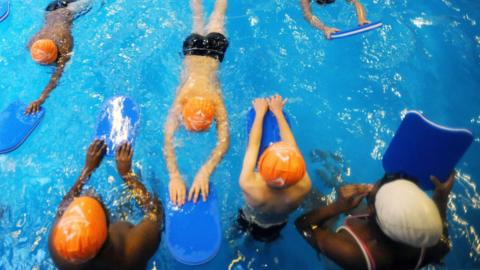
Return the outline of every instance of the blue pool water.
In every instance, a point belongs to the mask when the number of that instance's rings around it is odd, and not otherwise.
[[[229,1],[227,29],[231,44],[222,67],[220,76],[230,120],[231,148],[211,179],[217,186],[224,233],[221,252],[214,260],[200,269],[259,269],[331,269],[333,264],[310,249],[295,231],[291,222],[284,230],[282,239],[270,245],[257,243],[239,232],[233,225],[237,209],[244,203],[237,183],[246,142],[246,115],[252,98],[279,93],[290,99],[287,108],[298,143],[307,160],[308,169],[317,190],[334,197],[333,187],[341,182],[352,183],[371,182],[382,176],[381,158],[405,111],[415,108],[437,123],[471,129],[476,139],[458,166],[459,175],[449,206],[449,221],[454,250],[445,259],[445,268],[480,268],[480,198],[476,183],[480,175],[480,1],[414,1],[408,0],[364,1],[369,20],[383,20],[385,27],[360,36],[334,41],[325,41],[321,33],[305,23],[297,1],[267,0]],[[141,123],[135,149],[135,167],[142,172],[143,181],[149,189],[163,196],[168,179],[162,152],[164,120],[175,93],[181,69],[181,43],[191,30],[190,10],[187,1],[135,0],[106,0],[97,2],[91,11],[76,21],[73,30],[75,41],[74,54],[58,87],[44,105],[46,112],[43,122],[22,147],[0,159],[0,269],[54,269],[47,247],[48,234],[57,206],[80,172],[84,161],[85,151],[92,138],[99,109],[105,100],[115,95],[129,95],[141,106]],[[37,66],[30,58],[25,46],[30,37],[40,28],[48,1],[12,0],[10,17],[0,24],[0,110],[18,98],[27,102],[36,99],[50,77],[51,68]],[[105,159],[88,184],[103,197],[112,214],[112,220],[127,219],[134,222],[139,220],[139,210],[124,190],[112,160]],[[179,132],[177,138],[180,168],[189,182],[213,146],[214,132],[194,135]],[[330,24],[341,29],[356,24],[353,8],[341,1],[325,8],[314,7],[314,12]],[[173,261],[163,242],[151,262],[148,269],[188,269]],[[212,10],[213,0],[205,0],[206,11]]]

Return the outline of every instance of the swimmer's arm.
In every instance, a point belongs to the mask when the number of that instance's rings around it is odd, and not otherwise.
[[[212,153],[208,161],[202,166],[201,170],[207,174],[207,175],[211,175],[213,171],[218,164],[221,160],[228,149],[230,141],[229,134],[228,125],[227,112],[223,100],[220,99],[217,106],[216,116],[217,120],[217,144]]]
[[[324,31],[326,26],[315,16],[312,13],[310,2],[310,0],[301,0],[301,4],[303,12],[304,17],[310,24],[316,28],[320,29],[320,30]]]
[[[122,176],[122,178],[125,182],[131,194],[134,198],[143,211],[146,218],[163,225],[164,210],[160,202],[157,197],[152,196],[152,194],[147,191],[145,187],[138,178],[136,174],[132,173],[128,173],[127,175]]]
[[[79,196],[86,182],[89,178],[93,171],[88,170],[84,168],[81,173],[81,174],[72,187],[64,197],[58,208],[57,213],[57,217],[59,217],[63,215],[63,213],[75,197]]]
[[[344,212],[339,206],[338,208],[335,202],[329,205],[310,212],[298,218],[295,222],[295,226],[301,235],[313,248],[327,256],[345,269],[359,269],[365,264],[363,256],[358,248],[355,246],[356,244],[349,241],[335,233],[323,228],[328,220],[339,215]]]
[[[176,178],[180,178],[180,173],[177,166],[176,162],[176,158],[175,151],[173,144],[173,136],[179,124],[178,122],[176,109],[177,105],[176,106],[177,101],[176,101],[169,113],[167,119],[165,126],[164,134],[164,155],[166,160],[168,172],[169,172],[170,179]]]
[[[360,25],[367,24],[365,23],[370,23],[366,18],[366,14],[365,10],[363,6],[360,2],[359,0],[347,0],[351,3],[354,4],[356,11],[358,23]]]
[[[38,100],[41,101],[41,104],[48,98],[50,94],[53,90],[58,84],[58,82],[62,75],[66,64],[69,60],[71,55],[67,54],[62,54],[59,58],[57,62],[55,71],[51,77],[49,82],[48,84],[43,91]]]
[[[92,143],[91,143],[87,151],[86,160],[84,167],[79,177],[67,194],[63,198],[57,211],[57,217],[62,216],[64,211],[75,197],[79,196],[82,190],[84,185],[91,175],[99,165],[104,155],[106,150],[106,146],[104,142],[100,140],[96,140]]]
[[[448,205],[449,195],[453,186],[456,176],[455,170],[444,183],[440,182],[437,178],[432,176],[432,180],[435,186],[435,189],[433,193],[432,198],[438,209],[442,220],[443,226],[443,232],[439,242],[434,246],[427,250],[426,259],[423,261],[429,262],[433,262],[440,263],[441,259],[448,254],[451,248],[449,236],[447,216]]]
[[[315,232],[322,228],[325,223],[330,219],[339,215],[343,213],[343,211],[335,202],[328,205],[311,211],[303,215],[296,219],[295,224],[298,232],[314,247],[316,247],[316,242],[314,238]]]
[[[261,144],[261,139],[263,131],[263,122],[266,111],[265,112],[261,112],[255,111],[255,118],[251,128],[247,147],[240,176],[240,184],[241,186],[247,182],[252,178],[251,175],[255,170],[257,158],[259,153],[259,149]]]
[[[277,112],[273,112],[277,120],[279,126],[281,140],[286,142],[294,146],[297,146],[295,139],[286,119],[282,110]]]

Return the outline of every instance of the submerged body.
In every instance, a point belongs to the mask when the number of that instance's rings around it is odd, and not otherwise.
[[[56,1],[52,2],[46,9],[44,26],[29,41],[27,46],[30,50],[35,61],[41,64],[56,65],[55,70],[51,77],[49,82],[42,92],[39,98],[35,101],[31,103],[25,112],[27,114],[39,112],[41,106],[56,87],[61,76],[62,76],[66,63],[69,61],[73,47],[73,39],[71,31],[73,20],[80,14],[90,8],[92,0],[79,0],[73,1],[69,0],[61,5]],[[37,45],[39,41],[48,41],[53,44],[48,48],[41,46],[37,49]],[[44,58],[49,51],[53,51],[53,56],[46,57],[46,59],[35,59],[34,54],[40,54],[40,58]]]
[[[186,186],[177,166],[173,139],[176,130],[182,123],[187,130],[195,132],[207,131],[214,120],[216,120],[217,144],[210,157],[199,169],[188,194],[188,199],[196,202],[200,194],[205,202],[209,192],[209,178],[227,150],[229,145],[229,137],[227,113],[221,93],[221,87],[217,75],[220,64],[228,47],[228,41],[224,35],[224,18],[227,4],[227,0],[217,0],[206,31],[204,30],[202,4],[200,0],[191,0],[191,5],[193,12],[193,34],[187,37],[183,44],[184,64],[181,83],[165,124],[165,142],[164,153],[170,178],[169,185],[169,191],[170,199],[174,205],[182,206],[186,201]]]
[[[448,181],[443,184],[435,180],[436,188],[433,195],[433,201],[422,191],[424,199],[415,202],[410,197],[416,190],[384,196],[381,202],[375,204],[376,197],[380,189],[390,184],[408,183],[407,180],[395,178],[390,179],[386,177],[376,185],[347,185],[342,187],[335,202],[312,211],[298,218],[295,223],[298,231],[313,248],[324,254],[345,269],[418,269],[429,264],[439,264],[444,256],[449,252],[450,248],[446,218],[447,201],[454,179],[453,174]],[[347,214],[357,207],[364,197],[368,197],[368,211],[360,215],[347,217],[344,224],[335,232],[330,231],[326,225],[327,221],[342,214]],[[383,209],[379,211],[379,207],[384,203],[394,205],[399,209],[403,207],[402,211],[387,210]],[[388,215],[387,220],[393,221],[389,229],[382,220],[384,215]],[[398,202],[398,197],[404,197],[408,202]],[[423,225],[424,229],[415,229]],[[426,229],[436,227],[436,230]],[[422,214],[417,216],[418,211]],[[398,218],[403,220],[394,220]]]
[[[263,119],[268,109],[270,109],[277,119],[282,143],[298,152],[295,140],[282,111],[283,106],[286,101],[279,96],[275,96],[268,100],[264,99],[258,99],[254,101],[255,117],[252,127],[239,181],[240,186],[242,190],[246,205],[240,210],[239,217],[239,222],[242,227],[250,232],[255,239],[266,242],[270,242],[278,238],[280,232],[287,222],[290,214],[297,209],[311,189],[311,183],[308,173],[303,173],[293,184],[284,186],[284,181],[280,181],[280,186],[273,186],[278,182],[276,178],[270,183],[256,168],[262,134]]]
[[[87,160],[81,175],[69,192],[65,195],[58,209],[57,216],[49,237],[49,249],[52,259],[57,267],[62,270],[97,269],[146,269],[148,261],[156,251],[160,243],[164,212],[161,203],[149,193],[131,169],[133,150],[127,143],[118,148],[116,155],[117,170],[131,194],[142,210],[144,215],[142,221],[135,225],[126,221],[120,221],[108,225],[108,212],[102,204],[101,213],[92,221],[82,221],[84,215],[78,206],[72,210],[70,206],[75,204],[77,199],[87,197],[96,201],[100,202],[98,198],[87,195],[81,195],[84,186],[91,175],[101,162],[106,150],[106,146],[103,142],[97,140],[92,143],[87,152]],[[106,224],[98,225],[94,224],[87,229],[82,231],[77,228],[94,222],[104,215],[107,220]],[[99,234],[101,230],[105,230],[104,239],[96,239],[94,236]],[[92,254],[87,257],[83,255],[88,252]],[[78,259],[79,254],[85,258]],[[92,248],[99,251],[93,252]],[[96,244],[97,248],[91,246]]]
[[[304,18],[314,27],[322,31],[327,39],[330,39],[332,34],[340,31],[340,29],[328,26],[323,23],[318,17],[314,16],[312,12],[311,5],[312,0],[301,0],[301,5],[303,12]],[[358,25],[362,26],[371,22],[366,19],[366,14],[365,10],[363,6],[359,0],[347,0],[350,4],[354,5],[357,15]],[[334,0],[315,0],[316,3],[321,5],[330,4],[334,2]]]

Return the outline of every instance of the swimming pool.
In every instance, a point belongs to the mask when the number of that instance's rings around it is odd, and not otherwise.
[[[290,222],[283,232],[283,238],[270,245],[258,243],[239,233],[232,224],[238,208],[244,203],[237,183],[246,142],[246,114],[252,98],[279,93],[289,98],[287,107],[298,143],[307,160],[308,170],[317,189],[329,195],[338,182],[357,183],[376,180],[382,175],[381,158],[406,109],[418,109],[431,119],[442,124],[468,128],[474,132],[475,141],[458,166],[460,177],[454,188],[449,215],[450,230],[454,250],[445,258],[447,268],[480,268],[480,240],[478,234],[480,219],[480,197],[474,181],[480,178],[480,18],[480,3],[471,1],[424,3],[420,1],[363,1],[371,20],[382,19],[386,26],[361,36],[328,42],[304,21],[297,1],[272,0],[268,1],[242,0],[229,2],[227,27],[230,44],[220,75],[231,127],[231,148],[211,179],[218,189],[224,234],[221,250],[215,260],[197,269],[226,269],[233,260],[232,269],[330,269],[334,264],[315,254],[299,236]],[[178,82],[181,65],[181,43],[191,30],[190,10],[186,1],[99,0],[90,12],[76,21],[73,31],[75,41],[74,54],[58,87],[44,105],[47,111],[41,125],[21,148],[0,158],[0,269],[54,269],[47,247],[48,234],[57,206],[80,172],[87,147],[93,136],[97,115],[103,101],[114,95],[132,96],[141,107],[141,125],[136,143],[135,164],[148,188],[163,196],[168,179],[162,152],[163,142],[163,124]],[[0,24],[0,110],[18,98],[28,102],[37,97],[50,77],[50,68],[36,66],[24,48],[28,40],[41,26],[44,9],[48,1],[12,0],[10,17]],[[89,183],[103,198],[115,219],[139,220],[139,212],[134,202],[127,199],[112,160],[105,159]],[[190,183],[195,173],[188,168],[197,168],[213,146],[214,133],[190,135],[179,131],[178,136],[180,168]],[[334,6],[313,9],[319,16],[341,28],[356,22],[352,7],[338,1]],[[188,269],[173,261],[163,242],[149,265],[149,269]],[[214,0],[204,0],[209,12]]]

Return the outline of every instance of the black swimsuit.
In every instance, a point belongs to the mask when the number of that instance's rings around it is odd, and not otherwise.
[[[68,4],[74,2],[78,0],[54,0],[47,6],[46,11],[53,11],[58,9],[67,7]]]
[[[280,233],[287,223],[287,222],[282,223],[277,225],[273,225],[266,228],[259,225],[254,222],[250,221],[245,215],[242,209],[240,208],[237,222],[240,227],[243,231],[248,231],[253,238],[258,241],[265,242],[272,242],[280,237]]]
[[[215,32],[213,32],[203,36],[199,34],[193,33],[187,37],[183,43],[183,55],[190,55],[207,56],[216,59],[221,62],[223,61],[224,55],[229,45],[227,38],[223,34]]]

